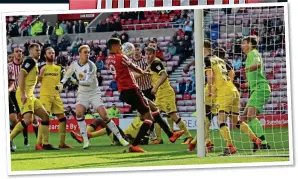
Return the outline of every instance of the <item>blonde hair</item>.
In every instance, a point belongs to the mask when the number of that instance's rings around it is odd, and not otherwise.
[[[80,46],[78,50],[79,52],[80,54],[83,49],[88,49],[90,52],[90,47],[87,45],[84,45]]]

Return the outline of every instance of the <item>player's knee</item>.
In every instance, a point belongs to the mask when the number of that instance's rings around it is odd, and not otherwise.
[[[47,127],[50,123],[49,119],[48,121],[41,121],[41,125],[46,125]]]
[[[223,122],[219,124],[220,129],[221,128],[225,126],[228,126],[227,123]]]
[[[242,122],[242,121],[238,121],[236,124],[236,126],[239,130]]]

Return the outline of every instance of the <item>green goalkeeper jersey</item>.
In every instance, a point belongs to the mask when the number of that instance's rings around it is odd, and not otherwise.
[[[245,68],[248,68],[256,64],[260,64],[260,68],[257,69],[257,70],[249,72],[246,72],[246,76],[249,84],[250,90],[254,91],[257,87],[258,84],[262,84],[266,83],[268,84],[264,70],[261,54],[260,56],[259,52],[255,49],[254,49],[247,54],[247,56],[245,64]]]

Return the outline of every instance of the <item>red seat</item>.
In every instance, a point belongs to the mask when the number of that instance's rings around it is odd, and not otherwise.
[[[145,24],[144,26],[143,24],[143,29],[151,29],[151,25],[149,24]]]
[[[149,21],[146,20],[141,20],[141,24],[145,24]]]
[[[144,27],[142,25],[136,25],[136,30],[140,30]]]
[[[157,24],[151,24],[151,29],[157,29]]]
[[[130,25],[132,26],[127,26],[127,29],[130,30],[134,30],[134,26]]]
[[[166,28],[166,24],[159,24],[159,28]]]
[[[133,20],[133,24],[139,24],[141,22],[138,20]]]
[[[184,100],[191,100],[191,95],[189,94],[184,94],[183,97]]]
[[[249,93],[242,93],[241,97],[244,98],[249,98]]]
[[[113,95],[113,91],[109,90],[110,91],[106,91],[105,96],[107,96],[112,97]]]
[[[126,19],[125,24],[132,24],[132,21],[131,20],[127,20]]]

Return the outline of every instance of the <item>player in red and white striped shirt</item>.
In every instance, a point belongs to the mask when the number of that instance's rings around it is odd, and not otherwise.
[[[10,94],[9,92],[9,97],[12,103],[12,104],[15,108],[15,112],[18,116],[19,120],[21,120],[20,110],[16,99],[16,90],[18,86],[18,76],[20,72],[21,66],[23,62],[23,56],[22,49],[18,47],[17,47],[13,49],[13,60],[9,63],[8,64],[8,70],[9,84]],[[27,128],[23,130],[24,141],[24,145],[27,146],[29,146],[28,141],[28,130]],[[34,119],[33,125],[34,131],[37,137],[38,129],[38,122],[35,120]],[[13,124],[12,127],[14,127]]]

